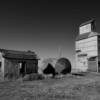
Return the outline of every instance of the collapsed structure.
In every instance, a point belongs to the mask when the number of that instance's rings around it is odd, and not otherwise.
[[[18,51],[12,50],[0,49],[0,78],[2,79],[9,78],[13,78],[15,79],[21,77],[19,76],[24,76],[25,74],[36,73],[38,72],[38,59],[36,54],[34,53],[36,52],[28,51]]]
[[[75,45],[76,55],[76,68],[82,71],[87,71],[100,72],[100,34],[95,31],[96,30],[95,21],[96,20],[91,20],[87,22],[80,25],[79,28],[79,34],[76,39]]]
[[[66,58],[59,58],[56,63],[55,65],[55,69],[56,73],[60,74],[64,74],[62,75],[66,74],[71,73],[71,69],[72,67],[70,61]]]
[[[64,58],[64,57],[63,58],[59,58],[59,59],[50,59],[49,60],[47,59],[48,63],[47,63],[47,67],[43,71],[44,74],[52,74],[53,76],[56,76],[56,75],[61,75],[61,74],[64,75],[65,74],[71,73],[71,64],[70,61],[67,58]],[[56,60],[56,62],[55,63],[52,62]],[[53,65],[54,64],[54,65]]]

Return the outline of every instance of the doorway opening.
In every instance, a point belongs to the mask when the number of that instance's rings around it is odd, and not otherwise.
[[[20,71],[20,76],[24,77],[26,73],[26,62],[20,62],[20,68],[19,73]]]
[[[98,61],[98,72],[100,72],[100,61]]]
[[[98,68],[97,57],[93,56],[95,57],[92,57],[88,58],[88,71],[97,72],[98,72]]]

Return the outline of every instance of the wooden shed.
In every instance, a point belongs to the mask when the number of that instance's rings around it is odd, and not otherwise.
[[[0,49],[0,78],[4,80],[5,79],[17,79],[17,78],[25,76],[25,74],[36,73],[38,72],[38,59],[36,54],[34,53],[36,52],[28,51],[18,51],[12,50]]]

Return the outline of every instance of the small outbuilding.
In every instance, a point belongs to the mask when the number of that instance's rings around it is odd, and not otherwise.
[[[4,80],[5,79],[17,79],[17,78],[25,76],[27,74],[33,73],[37,73],[38,71],[38,58],[36,54],[34,53],[36,52],[28,51],[18,51],[12,50],[0,49],[0,78]]]

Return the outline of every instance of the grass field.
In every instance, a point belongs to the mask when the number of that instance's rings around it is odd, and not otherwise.
[[[58,79],[48,79],[50,78],[43,80],[31,81],[27,81],[21,82],[23,81],[10,82],[6,81],[4,82],[0,82],[0,100],[100,100],[100,74],[90,73],[85,73],[87,74],[82,76],[80,75],[67,75],[62,78]]]

